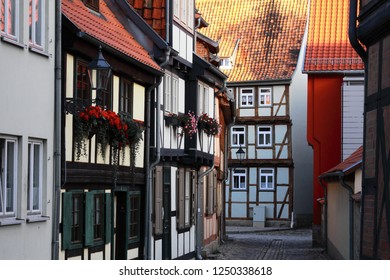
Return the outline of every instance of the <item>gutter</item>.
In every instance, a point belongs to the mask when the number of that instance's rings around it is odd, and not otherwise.
[[[357,4],[357,0],[350,0],[349,21],[349,27],[348,34],[349,40],[352,46],[363,61],[365,66],[366,69],[367,67],[367,53],[359,42],[357,38],[357,32],[356,28],[357,14],[358,7]]]
[[[330,173],[329,173],[322,175],[319,176],[320,183],[323,187],[326,194],[325,200],[326,214],[325,222],[326,224],[326,249],[327,247],[327,196],[326,187],[322,180],[326,178],[333,177],[337,177],[342,187],[346,189],[349,193],[349,238],[350,236],[349,243],[349,259],[352,260],[354,259],[354,228],[353,197],[352,199],[353,192],[353,188],[345,182],[345,178],[343,171],[338,171]]]
[[[51,260],[59,260],[59,238],[60,216],[60,204],[61,182],[61,151],[62,147],[61,142],[62,97],[61,88],[62,54],[61,40],[62,28],[62,21],[61,0],[56,0],[55,3],[55,84],[54,95],[55,93],[54,116],[54,178],[53,201],[53,210],[52,217],[53,215],[52,228],[52,241]]]

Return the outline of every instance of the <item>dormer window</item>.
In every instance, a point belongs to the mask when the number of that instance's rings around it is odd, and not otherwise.
[[[229,58],[221,58],[221,62],[220,67],[222,69],[231,69],[232,67],[231,59]]]
[[[99,12],[99,0],[84,0],[84,4],[89,8],[97,12]]]

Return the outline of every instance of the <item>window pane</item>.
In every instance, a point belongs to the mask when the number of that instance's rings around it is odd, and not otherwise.
[[[16,36],[16,27],[17,21],[16,16],[17,18],[16,7],[17,7],[15,2],[18,0],[6,0],[6,23],[6,28],[5,32],[10,35]]]
[[[39,210],[39,202],[40,184],[40,169],[41,165],[40,160],[40,146],[38,145],[34,145],[34,153],[33,182],[33,210]]]
[[[6,166],[7,166],[6,176],[7,180],[6,187],[6,212],[13,212],[14,210],[14,186],[15,182],[14,181],[15,175],[14,177],[15,172],[14,167],[14,156],[15,158],[14,150],[15,144],[12,142],[7,142],[7,162]]]

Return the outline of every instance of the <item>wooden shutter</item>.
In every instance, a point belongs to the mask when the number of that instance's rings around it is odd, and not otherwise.
[[[105,209],[105,242],[106,244],[111,243],[112,222],[111,218],[112,216],[112,206],[111,193],[107,193],[104,195]]]
[[[72,192],[64,192],[62,195],[62,249],[70,249],[71,243],[71,237],[72,223],[73,225],[72,218],[72,203],[73,205],[72,196]]]
[[[84,240],[85,246],[91,246],[93,245],[94,235],[94,199],[95,193],[94,191],[90,191],[85,194],[85,231]]]
[[[213,179],[213,188],[212,193],[213,191],[213,196],[212,207],[213,213],[215,213],[217,208],[217,171],[215,168],[212,173]]]
[[[212,172],[208,174],[206,180],[207,180],[206,189],[207,197],[206,204],[206,212],[208,215],[213,214],[213,174]]]
[[[163,175],[161,166],[157,166],[155,170],[154,177],[154,235],[158,235],[163,233],[163,215],[162,217],[163,209],[162,211],[163,205],[163,200],[162,202],[163,194],[163,186],[162,181],[163,179],[162,175]]]
[[[197,212],[197,184],[196,171],[192,171],[191,173],[192,187],[192,224],[194,225],[196,220]]]
[[[178,169],[177,172],[177,187],[178,211],[178,217],[177,217],[179,229],[183,229],[185,226],[185,176],[185,169]]]

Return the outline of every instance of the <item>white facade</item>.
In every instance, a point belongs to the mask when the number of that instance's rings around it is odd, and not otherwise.
[[[15,6],[6,8],[13,10],[14,26],[10,18],[3,21],[4,15],[0,13],[0,62],[0,119],[0,152],[1,158],[0,189],[0,259],[51,259],[53,192],[53,167],[54,157],[53,153],[54,115],[54,89],[55,1],[39,1],[39,5],[32,8],[35,15],[35,23],[30,28],[29,9],[30,1],[2,1],[0,5],[0,11],[4,11],[4,3]]]

